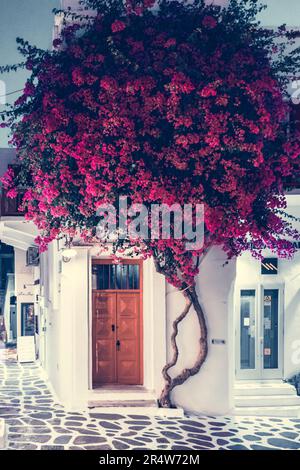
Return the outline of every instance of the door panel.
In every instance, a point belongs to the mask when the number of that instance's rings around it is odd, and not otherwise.
[[[240,318],[241,322],[240,329],[240,352],[241,350],[240,359],[240,365],[241,369],[255,369],[256,363],[256,335],[255,333],[256,329],[255,306],[255,290],[241,290],[241,314]]]
[[[93,293],[93,378],[93,383],[116,383],[116,294],[112,293],[106,293],[97,291]]]
[[[257,377],[259,365],[258,362],[258,351],[259,347],[258,334],[258,298],[258,292],[256,288],[250,289],[241,289],[239,292],[239,301],[237,325],[237,378],[242,379],[253,379]]]
[[[263,308],[264,312],[263,325],[264,347],[264,369],[276,369],[278,366],[278,289],[269,289],[264,291]]]
[[[117,350],[117,369],[118,383],[123,384],[140,384],[140,338],[139,319],[140,315],[139,308],[139,293],[121,292],[123,293],[117,293],[117,336],[120,344]]]
[[[283,377],[283,313],[283,289],[275,288],[268,289],[264,288],[262,291],[262,309],[261,340],[262,349],[261,353],[262,359],[262,374],[263,378],[275,379]]]

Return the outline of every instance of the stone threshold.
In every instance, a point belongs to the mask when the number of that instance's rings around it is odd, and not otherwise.
[[[92,411],[98,410],[103,412],[116,413],[118,409],[123,413],[129,413],[133,414],[137,413],[152,416],[177,417],[183,417],[184,413],[181,408],[175,409],[167,409],[158,407],[156,395],[153,390],[149,390],[142,386],[115,386],[107,385],[89,391],[87,398],[87,402],[88,408]]]
[[[103,387],[91,390],[88,392],[87,401],[88,408],[101,407],[113,407],[111,408],[120,407],[157,407],[157,401],[154,393],[143,387],[127,386],[118,387],[104,386]]]

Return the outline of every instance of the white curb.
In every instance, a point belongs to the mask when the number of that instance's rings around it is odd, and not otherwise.
[[[110,414],[139,415],[168,418],[184,418],[184,412],[182,408],[169,408],[147,407],[129,407],[131,406],[125,407],[119,406],[117,407],[97,407],[89,408],[89,413],[106,413]]]

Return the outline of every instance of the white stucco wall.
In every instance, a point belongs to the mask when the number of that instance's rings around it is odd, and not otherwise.
[[[167,307],[166,300],[166,283],[164,277],[156,272],[152,260],[148,259],[143,264],[143,351],[144,373],[144,387],[154,392],[156,397],[159,397],[163,387],[163,378],[161,372],[167,360],[167,356],[166,333],[167,335],[166,312]]]
[[[84,405],[88,388],[89,349],[88,348],[89,341],[88,288],[88,249],[78,249],[76,259],[72,260],[68,263],[62,263],[61,284],[61,299],[59,315],[59,346],[60,352],[59,356],[58,369],[60,380],[58,392],[60,397],[67,406],[76,408]]]
[[[56,242],[50,245],[48,251],[40,255],[40,266],[34,270],[34,277],[39,283],[35,288],[35,293],[37,297],[36,308],[39,314],[39,334],[37,338],[37,342],[39,351],[39,356],[41,364],[49,378],[52,386],[58,396],[60,392],[62,374],[60,370],[60,364],[62,355],[61,346],[61,339],[66,332],[62,329],[62,319],[61,312],[57,307],[57,298],[60,294],[60,289],[58,283],[58,268]],[[56,270],[56,276],[53,274],[55,264]]]
[[[184,384],[174,389],[173,399],[176,404],[189,411],[206,414],[219,414],[228,413],[231,408],[231,380],[229,363],[230,359],[229,325],[231,324],[233,286],[235,278],[235,260],[223,267],[226,258],[221,249],[217,248],[212,249],[202,264],[197,283],[197,291],[206,316],[208,331],[208,358],[197,375],[191,378]],[[173,375],[183,368],[192,366],[198,352],[199,326],[195,312],[190,312],[179,327],[178,342],[180,354],[177,366],[173,368]],[[169,286],[167,294],[167,322],[168,354],[170,359],[172,354],[169,342],[172,322],[180,313],[185,304],[182,295]],[[226,344],[212,344],[212,339],[224,340]]]
[[[60,363],[64,361],[64,352],[61,346],[63,339],[66,334],[65,326],[62,324],[64,317],[62,314],[63,310],[59,308],[60,306],[59,301],[61,297],[60,276],[58,262],[59,256],[57,250],[57,244],[54,242],[49,245],[48,252],[41,254],[40,273],[40,283],[41,309],[40,334],[39,341],[43,333],[46,344],[43,348],[43,338],[41,342],[43,364],[52,382],[52,384],[56,392],[59,393],[61,382],[61,372]],[[46,327],[46,332],[42,332],[42,327]]]

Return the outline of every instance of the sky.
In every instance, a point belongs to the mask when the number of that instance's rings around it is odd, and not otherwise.
[[[17,52],[15,39],[19,36],[29,40],[29,42],[43,48],[47,48],[51,45],[53,18],[52,9],[60,5],[60,0],[0,0],[0,65],[18,63],[21,59]],[[271,26],[286,23],[292,26],[300,26],[300,0],[263,0],[268,6],[267,10],[263,12],[261,18],[264,24]],[[26,79],[26,75],[24,71],[0,76],[0,80],[4,81],[6,88],[6,92],[9,93],[22,88]],[[0,147],[8,147],[8,138],[5,130],[0,130]],[[0,112],[4,109],[2,102],[3,87],[0,81]],[[6,98],[14,101],[19,96],[15,94]],[[221,4],[227,0],[212,0],[216,3]]]
[[[261,21],[265,24],[269,26],[279,25],[285,23],[290,26],[300,27],[300,0],[262,0],[262,3],[266,4],[268,7],[261,15]]]
[[[53,18],[52,9],[60,6],[60,0],[0,0],[0,65],[19,63],[23,58],[18,54],[16,46],[16,37],[23,37],[31,43],[43,48],[48,48],[51,44],[52,34]],[[5,81],[6,91],[8,93],[22,88],[26,79],[26,74],[23,70],[19,72],[0,76],[0,80]],[[0,131],[0,147],[8,147],[8,139],[6,131],[2,129]],[[5,109],[2,103],[3,86],[0,82],[0,111]],[[19,96],[15,94],[7,98],[14,101]]]

